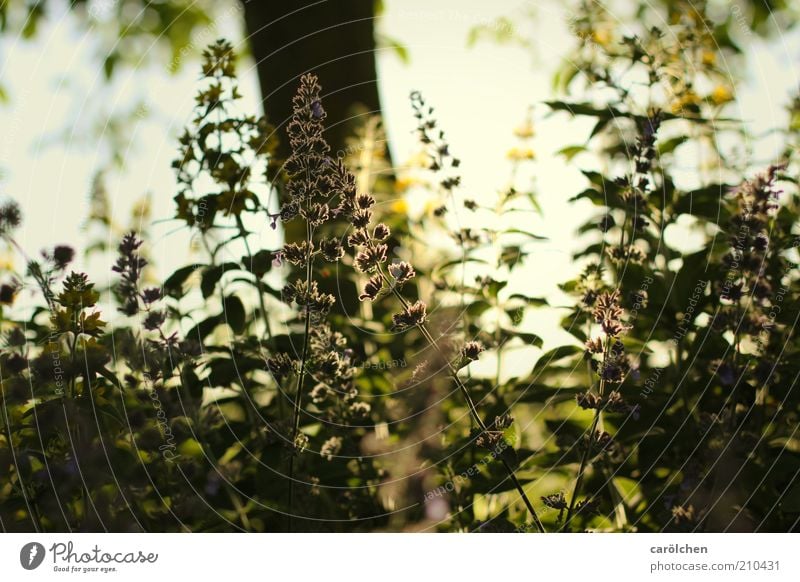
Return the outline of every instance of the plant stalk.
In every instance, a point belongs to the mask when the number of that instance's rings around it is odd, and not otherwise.
[[[457,371],[424,324],[419,324],[418,327],[423,336],[428,342],[447,363],[449,374],[461,392],[467,404],[472,418],[484,433],[488,428],[478,413],[477,408],[466,387],[458,376]],[[500,460],[527,508],[539,532],[547,533],[536,511],[509,463],[502,457]],[[409,306],[408,302],[391,282],[379,266],[380,275],[406,310]]]
[[[301,406],[309,344],[309,337],[311,318],[311,312],[306,301],[304,328],[303,345],[300,368],[298,374],[298,379],[293,404],[293,411],[291,453],[288,472],[289,484],[289,508],[288,531],[292,532],[293,518],[294,486],[294,461],[296,454],[296,442],[299,430]],[[310,293],[312,274],[312,260],[310,243],[312,239],[311,225],[307,221],[306,228],[307,240],[309,244],[306,263],[306,293]]]

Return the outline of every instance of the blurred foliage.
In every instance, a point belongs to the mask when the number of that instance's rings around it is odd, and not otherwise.
[[[194,45],[193,34],[205,27],[210,27],[219,4],[206,0],[172,0],[165,2],[156,2],[141,0],[72,0],[64,4],[96,35],[100,42],[99,55],[105,76],[109,79],[121,63],[137,66],[141,66],[143,56],[148,54],[154,42],[167,50],[167,54],[154,54],[153,58],[163,59],[170,63],[170,70],[174,71],[190,52],[199,53],[201,48]],[[50,0],[10,0],[0,5],[0,30],[5,34],[31,39],[39,32],[40,27],[51,11],[65,8],[61,3]]]

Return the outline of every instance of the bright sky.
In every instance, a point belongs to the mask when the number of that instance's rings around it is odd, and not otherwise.
[[[175,136],[189,119],[197,78],[197,62],[189,62],[176,77],[154,65],[138,71],[124,70],[109,87],[94,59],[93,35],[84,33],[70,17],[56,14],[44,25],[33,43],[9,38],[0,39],[0,75],[11,102],[0,107],[0,196],[11,196],[21,201],[26,218],[19,242],[32,252],[53,243],[82,241],[81,224],[88,213],[88,194],[94,171],[108,160],[108,147],[95,136],[112,114],[133,112],[134,117],[118,136],[125,149],[125,171],[110,174],[107,184],[117,222],[126,225],[132,203],[144,194],[152,194],[154,219],[170,217],[173,209],[174,181],[170,165],[175,149]],[[569,43],[563,3],[554,1],[524,2],[512,0],[389,0],[380,31],[406,45],[411,64],[404,64],[390,51],[383,51],[379,58],[382,97],[395,159],[402,160],[415,151],[414,122],[408,100],[410,90],[420,89],[436,110],[454,151],[462,160],[463,194],[473,198],[491,195],[505,184],[508,174],[506,151],[515,144],[511,130],[523,120],[528,106],[552,97],[551,78]],[[579,126],[559,116],[537,122],[537,186],[545,217],[528,224],[534,232],[551,238],[533,256],[528,292],[547,294],[576,271],[569,257],[575,244],[574,229],[585,218],[587,209],[568,205],[565,200],[585,186],[576,168],[567,166],[554,152],[585,137]],[[781,123],[789,89],[799,85],[797,73],[798,37],[782,38],[768,46],[755,41],[750,56],[750,81],[742,96],[742,116],[761,129]],[[520,31],[534,42],[534,47],[500,46],[488,41],[467,49],[468,32],[477,24],[492,24],[498,16],[509,16],[534,29]],[[154,259],[165,271],[186,262],[187,234],[169,234],[175,225],[166,223],[154,226]],[[238,13],[228,8],[215,29],[204,31],[195,42],[203,46],[221,35],[240,42]],[[258,110],[258,91],[254,71],[247,65],[240,70],[246,107]],[[148,116],[134,115],[141,102],[149,106]],[[518,17],[533,9],[536,22]],[[93,264],[89,267],[107,272],[110,264]],[[541,106],[535,110],[540,118],[547,110]]]

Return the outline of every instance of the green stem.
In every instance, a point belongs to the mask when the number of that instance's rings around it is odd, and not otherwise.
[[[574,515],[574,510],[578,496],[582,487],[585,471],[588,464],[588,460],[591,449],[594,444],[594,436],[599,420],[599,409],[595,414],[590,430],[587,445],[582,455],[580,464],[575,484],[569,506],[566,519],[562,527],[562,531],[568,531],[570,523]]]
[[[302,398],[309,344],[309,337],[311,318],[311,311],[306,300],[305,313],[303,344],[300,368],[298,374],[298,379],[293,404],[293,411],[291,453],[288,472],[289,484],[289,502],[288,531],[292,532],[293,518],[294,486],[294,461],[296,453],[296,441],[299,431]],[[311,242],[312,238],[311,225],[307,221],[306,230],[308,245],[306,265],[306,294],[310,293],[312,274]]]
[[[601,417],[601,403],[598,403],[598,407],[595,411],[591,426],[590,426],[587,444],[583,452],[576,480],[566,518],[562,527],[562,531],[568,532],[571,521],[574,516],[574,509],[583,484],[584,477],[594,443],[595,433]],[[601,378],[598,389],[599,397],[603,396],[605,385],[605,380]],[[607,357],[610,344],[610,337],[606,342],[603,355],[604,361]]]

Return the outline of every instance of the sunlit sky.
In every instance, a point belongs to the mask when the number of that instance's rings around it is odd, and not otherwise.
[[[165,65],[151,64],[137,70],[124,68],[111,84],[105,83],[96,55],[96,38],[64,10],[52,14],[33,41],[5,37],[0,40],[0,77],[10,101],[0,107],[0,196],[11,196],[22,202],[25,218],[19,242],[32,252],[57,242],[75,243],[86,239],[80,228],[88,212],[88,195],[94,173],[109,161],[108,141],[97,134],[113,115],[133,115],[120,134],[124,153],[124,169],[108,174],[107,184],[117,222],[127,225],[132,203],[146,193],[152,196],[154,220],[171,217],[175,188],[170,162],[175,151],[175,136],[189,120],[197,78],[197,60],[189,60],[177,75],[167,73]],[[463,194],[472,198],[491,195],[505,185],[508,175],[507,150],[516,144],[511,131],[524,119],[528,107],[552,98],[552,75],[567,51],[570,42],[561,1],[388,0],[379,31],[405,45],[411,61],[406,64],[391,50],[381,51],[378,58],[382,98],[394,160],[403,161],[415,151],[414,122],[408,100],[410,90],[422,90],[448,134],[452,149],[462,160]],[[569,256],[575,247],[574,229],[587,215],[587,208],[567,204],[567,198],[585,186],[576,167],[569,167],[553,153],[584,138],[586,129],[562,116],[545,119],[546,107],[536,106],[536,183],[545,216],[527,224],[533,231],[549,238],[530,259],[529,293],[547,294],[576,271]],[[800,85],[795,64],[800,53],[797,34],[765,43],[751,38],[747,84],[740,93],[741,117],[763,130],[782,123],[789,90]],[[174,233],[175,224],[166,222],[153,225],[153,258],[164,272],[187,261],[188,233]],[[467,47],[468,32],[476,25],[493,23],[498,16],[510,16],[522,26],[521,34],[534,40],[530,47],[483,42]],[[195,43],[200,47],[223,35],[238,43],[243,42],[238,11],[222,9],[216,29],[200,33]],[[245,108],[259,110],[258,87],[252,63],[246,61],[240,69]],[[88,268],[107,270],[109,265],[93,262]],[[775,146],[764,141],[767,160]],[[135,115],[141,103],[147,107],[147,115]],[[533,9],[533,19],[520,18]]]

